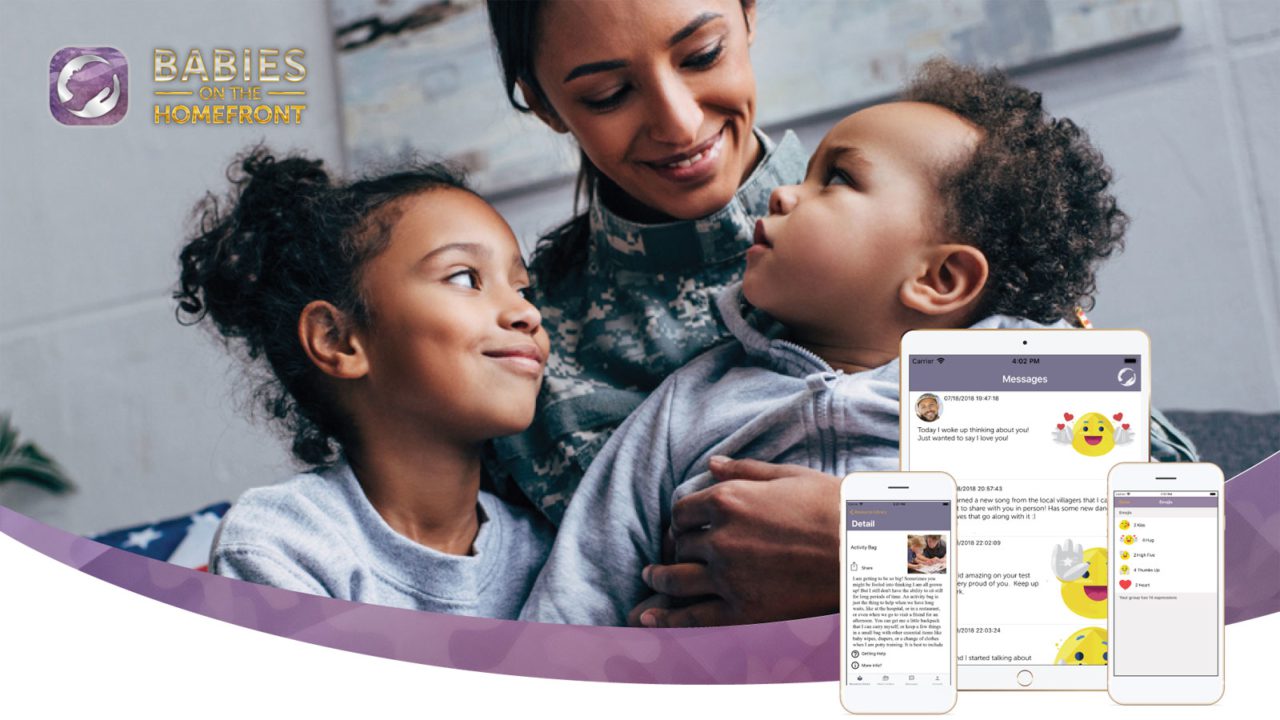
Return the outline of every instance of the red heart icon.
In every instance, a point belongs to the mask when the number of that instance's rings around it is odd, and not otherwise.
[[[1120,581],[1119,584],[1122,589],[1128,589],[1132,584],[1130,580],[1126,579]]]
[[[1130,428],[1130,424],[1126,423],[1122,424],[1122,426],[1123,429],[1127,430]]]
[[[1070,421],[1075,417],[1070,413],[1064,413],[1064,419],[1068,421]]]
[[[1058,423],[1057,425],[1057,429],[1060,430],[1064,429],[1065,425],[1062,423]]]
[[[1113,419],[1118,422],[1118,421],[1122,420],[1123,416],[1123,413],[1115,413],[1117,414],[1113,415]]]

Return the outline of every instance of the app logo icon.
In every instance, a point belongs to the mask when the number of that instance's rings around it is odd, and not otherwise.
[[[128,106],[128,73],[127,60],[119,50],[109,47],[68,47],[60,50],[52,57],[49,71],[50,93],[50,109],[54,118],[64,125],[114,125],[125,116]]]

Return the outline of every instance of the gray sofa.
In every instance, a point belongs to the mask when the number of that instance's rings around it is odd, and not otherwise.
[[[1225,478],[1229,479],[1274,453],[1280,450],[1280,413],[1252,414],[1239,412],[1165,411],[1165,415],[1195,443],[1202,460],[1215,463],[1222,469]]]

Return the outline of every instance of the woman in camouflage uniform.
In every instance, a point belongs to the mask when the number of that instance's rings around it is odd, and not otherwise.
[[[572,134],[582,151],[577,197],[587,209],[541,239],[531,264],[538,304],[552,347],[534,424],[526,432],[496,441],[493,475],[498,487],[514,485],[556,524],[580,479],[609,436],[668,374],[727,336],[712,310],[717,292],[741,277],[756,220],[764,215],[773,188],[801,181],[808,158],[791,132],[775,143],[754,126],[756,89],[748,50],[755,33],[755,0],[659,0],[603,2],[588,0],[489,1],[489,12],[509,98],[518,111],[531,112],[556,132]],[[678,564],[646,568],[645,581],[667,596],[719,598],[669,610],[662,595],[645,614],[645,623],[679,625],[754,622],[837,611],[838,479],[803,468],[742,459],[713,464],[712,471],[725,482],[684,499],[672,509]]]

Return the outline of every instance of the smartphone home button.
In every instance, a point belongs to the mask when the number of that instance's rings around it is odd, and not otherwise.
[[[1032,683],[1034,679],[1033,673],[1028,670],[1021,670],[1016,677],[1018,684],[1023,687],[1029,687]]]

